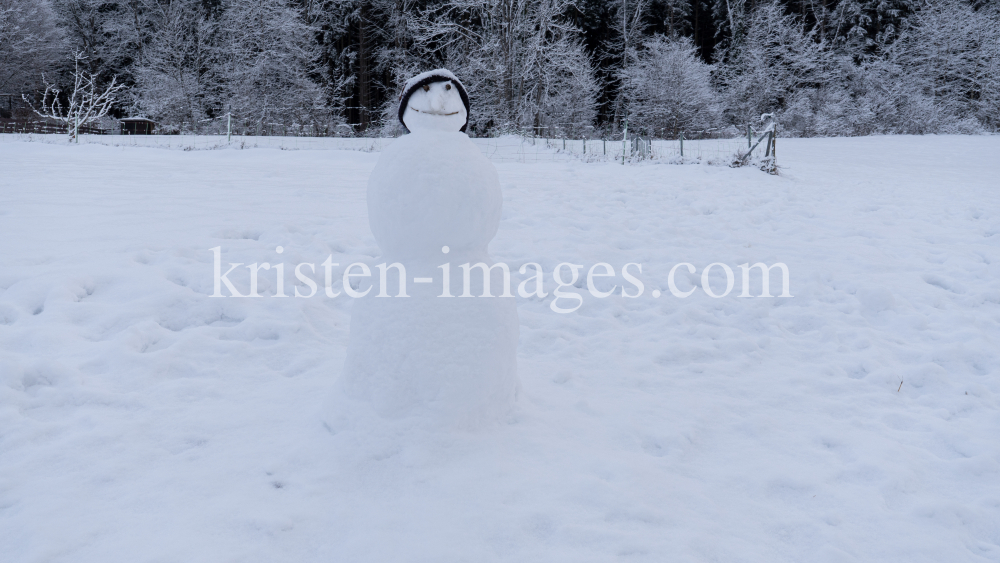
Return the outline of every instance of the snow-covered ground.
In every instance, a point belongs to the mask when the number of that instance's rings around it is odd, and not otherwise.
[[[366,218],[365,184],[378,152],[272,149],[189,151],[84,144],[73,146],[3,139],[0,150],[0,560],[13,563],[422,561],[433,562],[781,561],[1000,561],[1000,137],[897,137],[780,140],[781,176],[719,166],[564,162],[497,163],[504,191],[504,218],[491,252],[509,265],[608,262],[619,272],[626,262],[642,263],[643,296],[594,298],[581,283],[584,305],[573,314],[555,314],[548,299],[519,299],[521,393],[517,415],[509,423],[475,432],[443,432],[369,420],[332,435],[317,414],[342,366],[352,306],[348,298],[213,298],[213,247],[221,246],[224,262],[283,262],[290,294],[295,263],[374,261],[377,251]],[[735,269],[736,289],[724,298],[672,296],[666,274],[681,261],[697,266],[695,274],[678,269],[679,290],[698,284],[704,266],[718,261]],[[741,298],[739,263],[788,264],[793,298]],[[260,292],[274,296],[273,270],[261,272]],[[712,286],[721,292],[726,280],[716,266]]]
[[[376,153],[392,142],[392,138],[334,137],[231,136],[219,135],[142,135],[135,136],[111,135],[105,136],[81,135],[78,144],[92,144],[120,147],[151,147],[186,150],[205,150],[269,148],[287,150],[351,150]],[[601,162],[621,160],[622,155],[630,145],[619,140],[544,139],[507,135],[497,138],[472,138],[473,142],[496,163],[505,162],[528,163],[584,160]],[[728,165],[734,154],[745,152],[748,147],[745,138],[731,139],[683,140],[683,154],[680,140],[656,140],[652,142],[654,156],[662,160],[679,161],[701,161]],[[66,135],[41,134],[0,134],[0,143],[19,142],[39,142],[61,145],[66,145]],[[765,144],[760,144],[758,152],[764,153]]]

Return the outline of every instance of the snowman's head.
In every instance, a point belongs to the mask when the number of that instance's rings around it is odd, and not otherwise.
[[[469,106],[468,97],[462,84],[451,72],[445,69],[439,69],[418,75],[407,82],[401,97],[399,112],[399,120],[409,132],[430,130],[454,132],[465,131],[468,121]]]

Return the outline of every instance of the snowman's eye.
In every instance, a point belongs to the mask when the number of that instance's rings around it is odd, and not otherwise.
[[[429,85],[426,84],[422,87],[425,92],[429,91]]]
[[[446,86],[446,90],[450,90],[451,89],[451,85],[449,82]]]

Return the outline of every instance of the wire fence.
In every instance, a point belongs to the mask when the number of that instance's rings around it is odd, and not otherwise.
[[[609,162],[634,163],[650,161],[680,164],[704,163],[709,164],[731,164],[742,153],[747,151],[745,139],[737,138],[726,138],[683,140],[654,139],[637,136],[616,140],[529,139],[534,146],[543,146],[568,160],[573,159],[595,162]]]
[[[745,137],[685,139],[683,131],[676,139],[658,139],[639,136],[616,139],[585,139],[547,138],[518,135],[472,138],[472,142],[493,162],[515,162],[519,163],[580,161],[631,164],[650,162],[674,164],[703,164],[726,165],[741,164],[765,150],[758,139],[754,146]],[[391,137],[334,137],[231,135],[128,135],[112,134],[108,135],[81,135],[78,143],[117,146],[130,146],[188,150],[211,150],[264,148],[286,150],[343,150],[367,152],[379,152],[395,140]],[[0,135],[2,141],[30,141],[65,143],[65,135],[29,133]],[[771,152],[772,141],[768,141],[766,149]]]
[[[7,119],[0,118],[0,133],[14,133],[57,134],[68,135],[70,127],[68,124],[37,120]],[[79,126],[78,130],[81,134],[96,135],[103,135],[110,134],[111,131],[90,126]]]

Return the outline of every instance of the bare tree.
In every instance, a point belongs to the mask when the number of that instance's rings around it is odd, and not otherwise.
[[[97,87],[95,76],[80,68],[80,62],[86,58],[81,52],[75,54],[74,84],[72,92],[67,95],[67,104],[64,109],[61,98],[61,90],[47,81],[43,74],[42,79],[46,86],[39,108],[35,107],[31,100],[25,95],[21,96],[36,114],[42,117],[66,123],[70,141],[78,141],[79,128],[106,116],[116,99],[116,93],[124,88],[124,84],[117,84],[117,77],[112,78],[111,83],[102,90]]]

